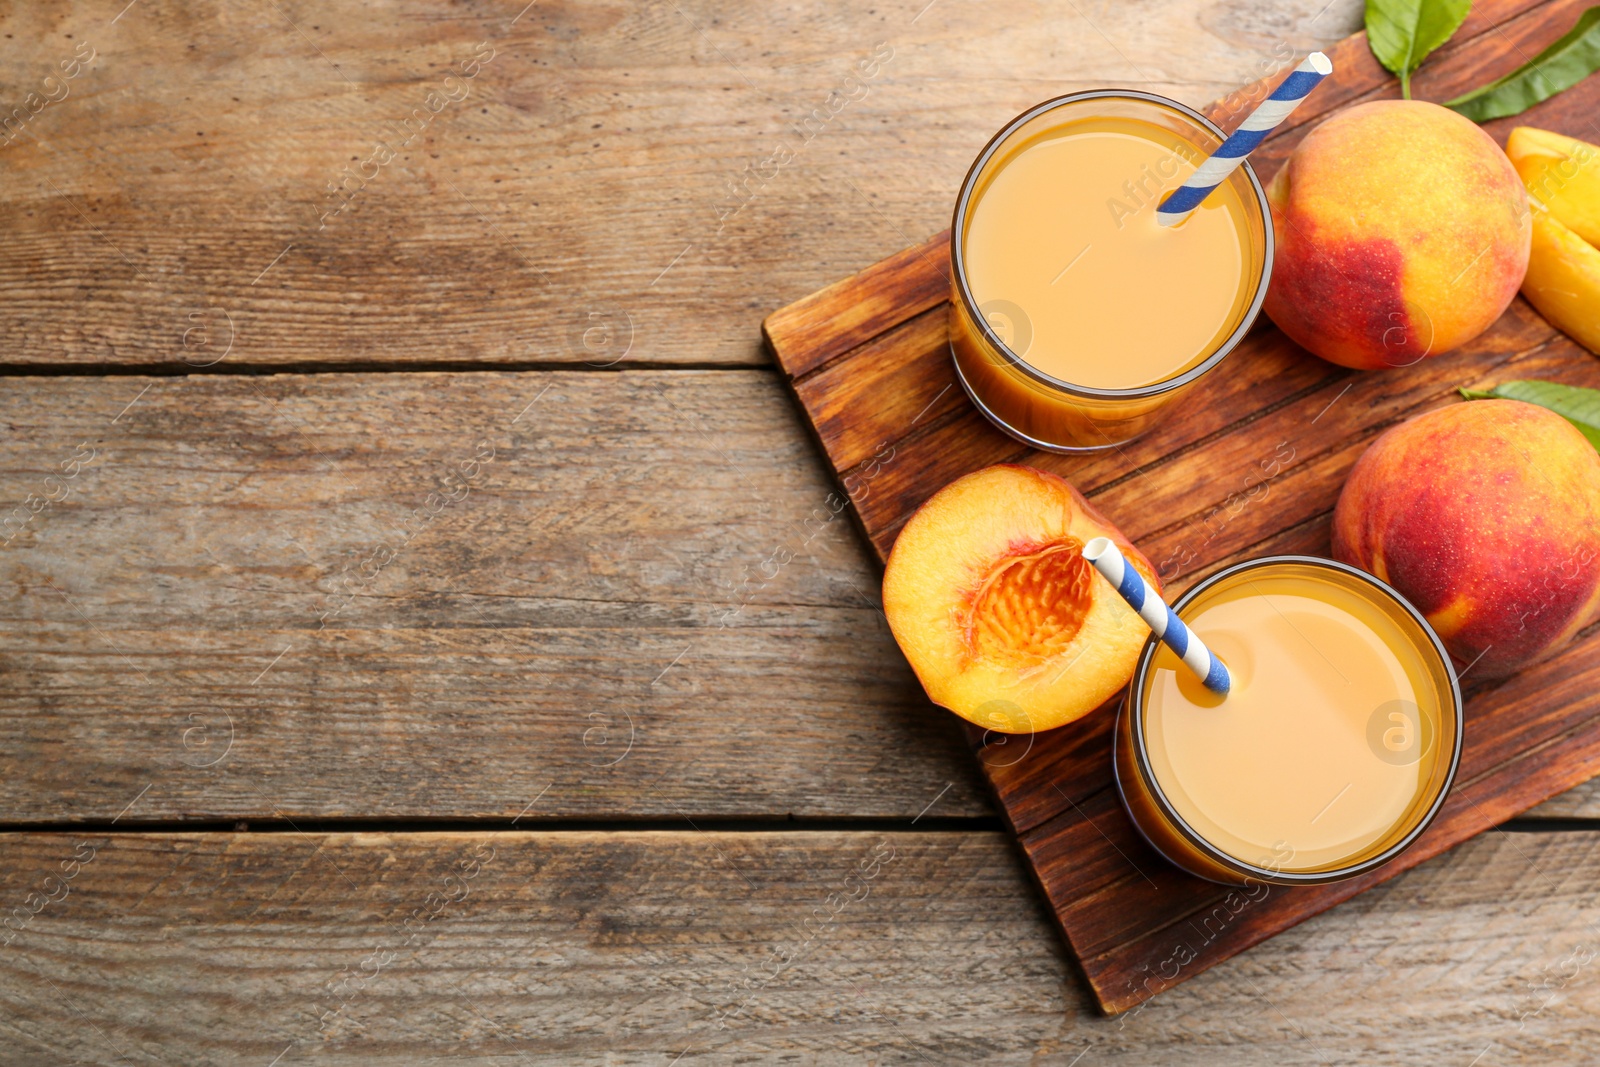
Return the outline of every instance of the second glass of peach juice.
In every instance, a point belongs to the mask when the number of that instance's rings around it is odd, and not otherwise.
[[[1265,298],[1273,252],[1271,220],[1264,194],[1248,162],[1235,170],[1197,210],[1175,227],[1157,223],[1155,205],[1224,140],[1221,130],[1195,111],[1163,97],[1133,91],[1107,90],[1074,94],[1042,103],[1014,120],[992,139],[971,167],[957,200],[951,234],[952,282],[950,341],[958,376],[975,405],[999,428],[1032,447],[1059,452],[1094,451],[1122,444],[1150,428],[1159,412],[1218,364],[1249,330]]]
[[[1278,556],[1237,563],[1201,581],[1172,606],[1228,667],[1233,684],[1225,699],[1207,691],[1164,645],[1147,641],[1117,720],[1114,760],[1118,790],[1135,828],[1158,853],[1195,876],[1224,884],[1319,884],[1363,874],[1390,861],[1421,837],[1443,805],[1459,765],[1464,735],[1460,689],[1447,652],[1427,621],[1390,586],[1351,566],[1316,557]]]

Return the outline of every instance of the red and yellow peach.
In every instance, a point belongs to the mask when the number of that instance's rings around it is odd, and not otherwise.
[[[1268,191],[1276,239],[1274,269],[1264,309],[1292,340],[1331,362],[1358,369],[1404,366],[1449,351],[1476,337],[1498,318],[1516,294],[1527,268],[1531,233],[1525,188],[1505,154],[1477,125],[1450,110],[1423,101],[1389,100],[1361,104],[1337,113],[1309,133],[1278,172]]]
[[[1391,584],[1427,617],[1460,666],[1480,677],[1504,676],[1547,655],[1594,618],[1600,606],[1600,455],[1576,427],[1547,409],[1515,400],[1483,400],[1457,404],[1427,412],[1385,432],[1359,457],[1334,510],[1333,554]]]

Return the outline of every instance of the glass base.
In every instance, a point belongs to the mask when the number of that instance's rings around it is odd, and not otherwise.
[[[1094,454],[1117,448],[1126,441],[1114,442],[1093,446],[1069,446],[1046,442],[1032,437],[1012,427],[988,407],[976,394],[966,379],[951,347],[951,361],[957,378],[972,404],[997,428],[1014,439],[1034,449],[1060,454],[1079,455]]]

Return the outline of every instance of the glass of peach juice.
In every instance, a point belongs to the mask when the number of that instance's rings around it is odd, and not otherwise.
[[[1151,847],[1180,868],[1203,879],[1228,884],[1319,884],[1363,874],[1392,859],[1423,834],[1445,800],[1459,762],[1464,727],[1458,681],[1446,651],[1425,619],[1391,587],[1354,567],[1315,557],[1277,556],[1235,564],[1200,582],[1172,607],[1229,669],[1233,684],[1225,699],[1209,692],[1168,649],[1151,638],[1141,655],[1114,734],[1116,781],[1128,814]]]
[[[1239,167],[1187,219],[1169,228],[1156,222],[1156,204],[1224,141],[1222,131],[1198,112],[1159,96],[1124,89],[1075,93],[1042,103],[1017,117],[991,140],[970,168],[956,203],[951,233],[952,292],[949,333],[957,375],[975,406],[1003,431],[1032,447],[1055,452],[1095,451],[1120,445],[1146,431],[1166,407],[1218,365],[1248,332],[1265,298],[1273,255],[1272,222],[1265,195],[1248,162]]]

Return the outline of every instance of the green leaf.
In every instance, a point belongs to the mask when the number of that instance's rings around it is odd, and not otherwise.
[[[1502,383],[1487,391],[1460,389],[1461,394],[1468,399],[1511,399],[1523,401],[1547,408],[1566,419],[1579,429],[1595,448],[1600,449],[1600,390],[1564,385],[1559,383],[1536,380],[1520,380]]]
[[[1374,55],[1383,66],[1400,78],[1403,97],[1410,99],[1410,77],[1428,55],[1449,40],[1464,21],[1471,7],[1471,0],[1365,0],[1365,23],[1369,45]]]
[[[1600,7],[1591,7],[1580,17],[1572,30],[1516,71],[1479,89],[1447,102],[1443,105],[1477,122],[1518,114],[1580,81],[1600,68]]]

